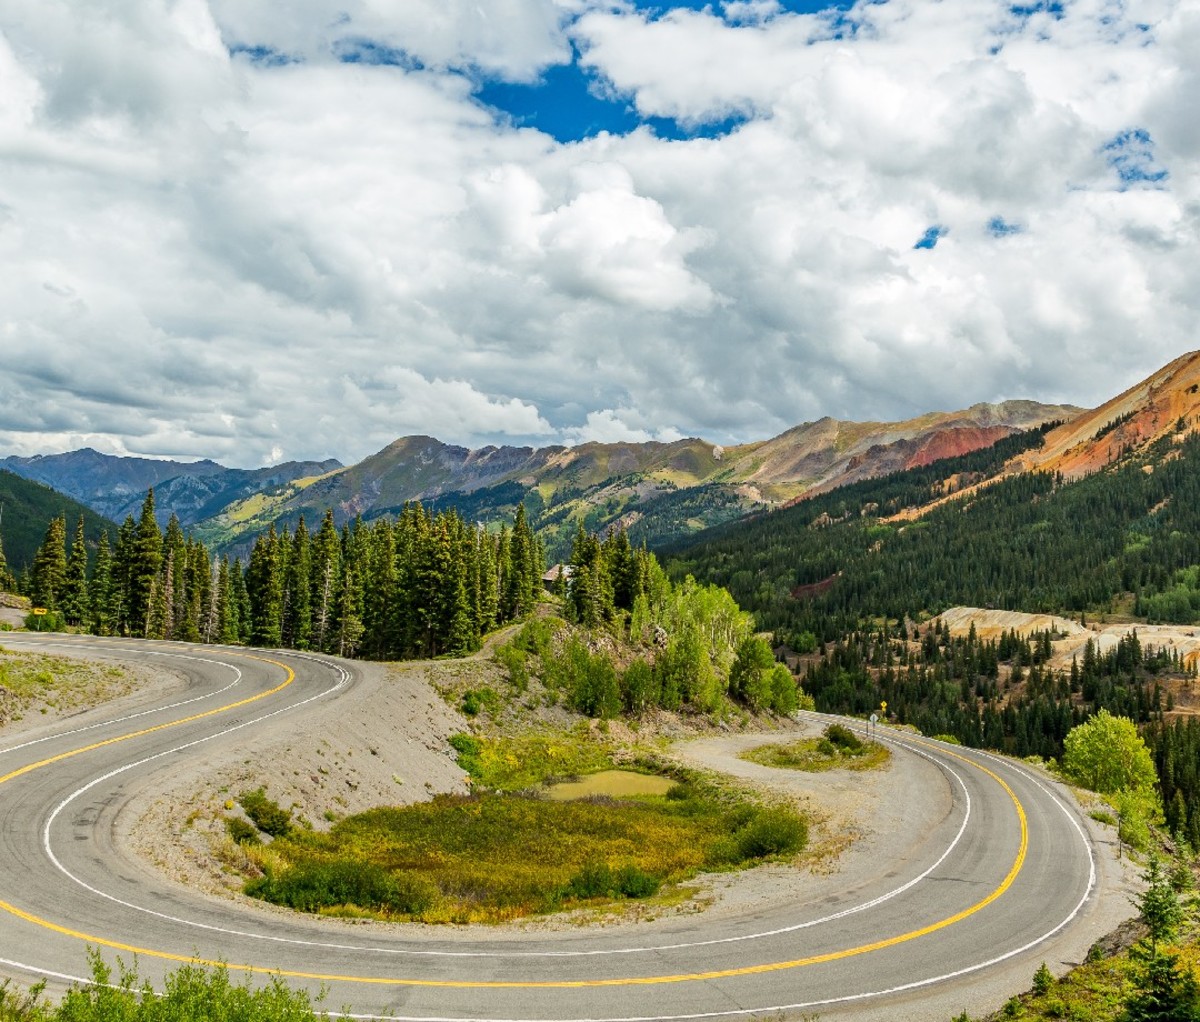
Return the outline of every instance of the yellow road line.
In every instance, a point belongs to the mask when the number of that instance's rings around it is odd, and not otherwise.
[[[294,671],[282,662],[248,654],[227,653],[227,655],[251,659],[277,666],[285,671],[285,680],[276,687],[253,696],[219,707],[172,721],[101,741],[29,764],[0,777],[0,785],[41,768],[97,749],[131,740],[145,735],[173,728],[245,706],[277,693],[292,683],[295,677]]]
[[[741,977],[787,970],[851,958],[905,943],[952,926],[976,914],[1001,897],[1010,887],[1023,867],[1028,850],[1028,822],[1024,807],[1008,784],[986,766],[939,746],[939,751],[953,757],[991,777],[1010,797],[1019,819],[1021,838],[1017,854],[1010,869],[1000,885],[980,901],[952,916],[918,929],[868,944],[800,959],[705,972],[646,977],[620,977],[590,980],[528,981],[441,980],[405,978],[367,977],[241,965],[170,953],[109,940],[64,927],[0,901],[0,909],[36,926],[98,946],[161,960],[314,981],[414,987],[492,989],[560,989],[656,985]],[[0,778],[0,784],[30,770],[100,747],[198,719],[263,698],[289,685],[295,674],[285,665],[260,657],[248,657],[284,667],[289,676],[283,685],[246,700],[177,721],[102,742],[48,759]]]

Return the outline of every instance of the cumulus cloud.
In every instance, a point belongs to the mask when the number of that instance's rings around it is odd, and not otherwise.
[[[683,435],[676,429],[669,427],[655,431],[629,424],[642,421],[643,417],[632,409],[604,409],[588,413],[586,422],[582,426],[566,430],[566,440],[569,444],[594,443],[643,443],[653,441],[668,443],[683,439]]]
[[[280,58],[316,60],[348,56],[364,62],[400,61],[436,68],[478,68],[515,80],[529,80],[548,64],[562,63],[570,57],[570,45],[564,31],[569,14],[579,5],[569,0],[490,0],[485,5],[472,0],[407,0],[401,4],[372,0],[304,0],[283,4],[252,0],[213,0],[213,7],[229,44],[268,49]]]
[[[1134,12],[1107,0],[1085,0],[1024,13],[1001,0],[890,0],[829,14],[791,14],[771,0],[652,12],[596,0],[234,2],[219,0],[12,0],[0,17],[0,454],[48,452],[88,444],[104,450],[259,464],[276,456],[360,458],[405,433],[430,433],[457,443],[626,441],[700,435],[716,443],[758,439],[822,415],[879,420],[1015,396],[1093,405],[1194,346],[1200,288],[1199,16],[1190,0],[1143,0]],[[477,100],[480,79],[528,82],[577,55],[599,93],[647,118],[669,118],[696,136],[672,139],[661,122],[566,142],[515,124]]]

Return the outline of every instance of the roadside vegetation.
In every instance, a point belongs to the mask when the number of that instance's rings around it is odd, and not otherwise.
[[[94,704],[127,691],[130,683],[126,669],[117,665],[6,649],[0,645],[0,726],[8,721],[21,719],[28,712],[71,709]]]
[[[279,977],[264,986],[251,986],[249,979],[235,983],[225,968],[210,969],[189,964],[168,975],[162,993],[157,993],[137,975],[136,969],[119,962],[115,972],[96,952],[91,954],[91,983],[73,987],[57,1006],[42,996],[40,985],[27,992],[18,989],[7,980],[0,982],[0,1022],[218,1022],[328,1022],[332,1017],[317,1006],[306,992],[292,989]]]
[[[810,738],[788,743],[770,743],[755,747],[742,754],[742,759],[779,769],[789,769],[810,772],[821,772],[833,769],[861,771],[879,768],[890,761],[891,754],[887,747],[877,742],[862,740],[848,728],[838,724],[830,724],[820,738]]]
[[[439,795],[430,802],[371,810],[340,820],[327,834],[287,825],[261,791],[244,793],[239,801],[254,822],[253,835],[238,827],[247,860],[262,872],[244,886],[251,896],[306,912],[440,923],[501,922],[534,914],[664,895],[669,902],[679,896],[668,889],[704,871],[736,869],[800,852],[808,838],[805,820],[789,807],[758,803],[693,775],[680,775],[664,795],[599,796],[553,802],[537,786],[577,767],[613,767],[612,761],[589,746],[571,742],[569,735],[505,742],[462,735],[455,743],[478,791],[468,796]]]
[[[1047,1022],[1065,1019],[1075,1022],[1197,1022],[1200,1018],[1200,988],[1195,977],[1200,971],[1200,911],[1194,889],[1194,873],[1189,862],[1164,860],[1152,854],[1143,873],[1146,887],[1138,902],[1141,913],[1140,935],[1130,948],[1107,955],[1100,944],[1094,946],[1085,963],[1056,979],[1044,963],[1034,973],[1030,991],[1007,1001],[1002,1008],[979,1021],[963,1013],[952,1022]]]

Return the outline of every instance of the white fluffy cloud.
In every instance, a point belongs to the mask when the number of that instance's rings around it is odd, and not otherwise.
[[[1074,0],[1024,18],[998,0],[864,2],[844,16],[787,14],[769,0],[655,14],[597,0],[235,2],[231,0],[12,0],[0,17],[0,453],[50,452],[79,446],[254,464],[282,456],[360,458],[405,433],[425,432],[459,443],[666,439],[699,434],[719,443],[760,438],[819,415],[880,419],[1016,396],[1094,404],[1193,346],[1200,298],[1200,127],[1200,14],[1191,0]],[[648,128],[566,144],[497,116],[473,96],[478,75],[526,83],[576,52],[612,101],[696,129],[734,117],[738,126],[714,137],[665,140]]]

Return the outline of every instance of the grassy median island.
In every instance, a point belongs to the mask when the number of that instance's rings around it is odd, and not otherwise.
[[[890,751],[879,742],[864,742],[849,729],[841,725],[833,724],[826,728],[822,737],[801,740],[785,744],[775,743],[758,746],[742,754],[741,758],[774,768],[818,772],[832,769],[867,770],[883,766],[890,760]]]
[[[127,692],[133,686],[125,668],[116,664],[88,661],[33,652],[11,650],[0,646],[0,726],[9,720],[18,720],[32,709],[47,712],[51,710],[68,710],[94,705]]]
[[[247,854],[263,871],[244,888],[252,896],[307,912],[430,922],[497,922],[569,908],[653,897],[702,871],[735,869],[801,851],[808,836],[805,820],[790,807],[757,804],[700,778],[680,778],[664,795],[599,796],[555,802],[533,787],[521,791],[487,790],[468,795],[441,795],[426,803],[375,809],[338,821],[327,834],[290,827],[266,846],[246,845]],[[476,765],[491,763],[497,776],[527,777],[534,755],[521,756],[522,742],[506,753],[504,742],[470,738],[460,756]],[[544,739],[525,739],[544,742],[550,763],[577,757],[579,747]]]

